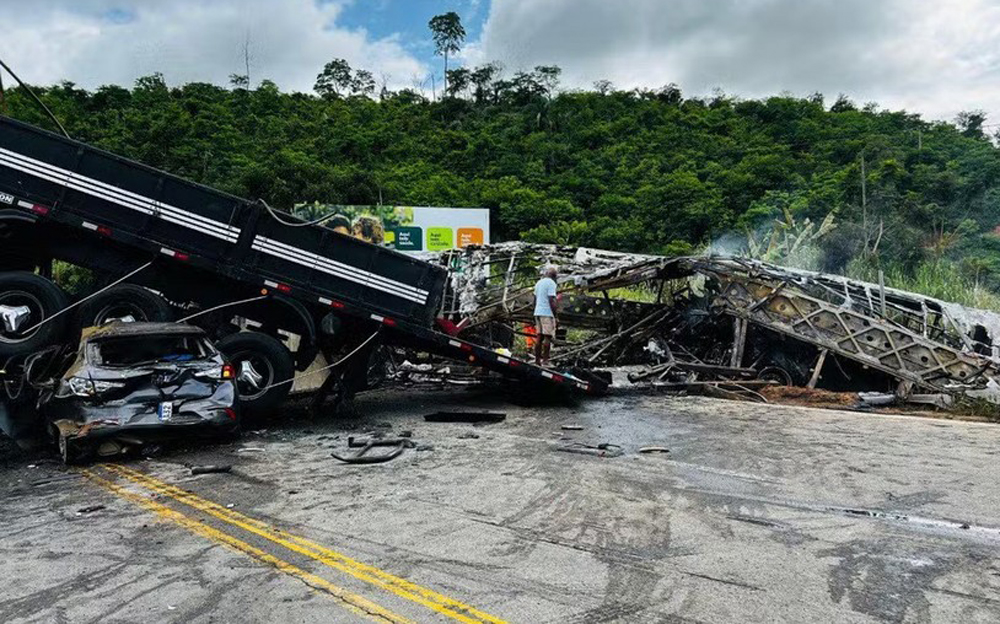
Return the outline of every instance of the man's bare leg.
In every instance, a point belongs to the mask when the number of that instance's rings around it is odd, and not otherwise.
[[[536,338],[534,348],[535,357],[535,361],[536,365],[541,365],[542,359],[542,351],[544,339],[543,335],[539,334]]]

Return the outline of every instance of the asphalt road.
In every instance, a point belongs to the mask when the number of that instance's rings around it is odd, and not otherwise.
[[[3,565],[0,569],[0,622],[453,622],[1000,622],[1000,428],[989,425],[686,398],[617,397],[570,406],[514,407],[500,393],[458,392],[388,391],[360,398],[358,420],[286,421],[246,435],[235,444],[180,449],[155,459],[66,471],[52,459],[8,452],[0,472]],[[419,447],[384,465],[340,465],[329,453],[345,451],[347,436],[372,431],[394,436],[407,429]],[[506,422],[481,426],[424,423],[422,415],[441,409],[505,410]],[[601,457],[555,451],[555,444],[619,444],[624,455]],[[233,464],[230,474],[191,475],[187,465]],[[648,444],[668,447],[668,454],[638,454]]]

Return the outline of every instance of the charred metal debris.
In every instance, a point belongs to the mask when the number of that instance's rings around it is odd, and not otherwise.
[[[445,252],[429,257],[450,268],[450,285],[440,312],[458,334],[501,349],[517,349],[519,341],[532,340],[533,286],[543,265],[559,266],[560,306],[560,335],[551,360],[558,370],[611,369],[628,372],[629,382],[673,389],[711,388],[712,392],[762,398],[759,391],[768,386],[796,386],[858,392],[867,397],[892,397],[948,407],[965,398],[1000,402],[1000,345],[1000,314],[834,275],[786,268],[754,260],[731,257],[666,257],[628,254],[576,247],[507,243]]]

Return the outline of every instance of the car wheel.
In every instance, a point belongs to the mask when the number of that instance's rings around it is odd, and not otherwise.
[[[54,316],[67,306],[67,298],[64,292],[50,280],[29,272],[0,272],[0,359],[29,354],[60,341],[66,327],[66,318],[57,317],[39,327],[34,327],[39,323]]]
[[[242,332],[224,337],[215,344],[235,369],[239,402],[245,412],[251,415],[259,415],[277,406],[287,397],[292,385],[290,381],[294,375],[294,363],[292,355],[282,343],[273,337],[257,332]]]
[[[130,320],[134,322],[166,322],[173,319],[173,310],[163,297],[143,287],[132,284],[119,284],[83,303],[77,316],[77,328],[82,329],[93,326],[98,326],[117,319]]]

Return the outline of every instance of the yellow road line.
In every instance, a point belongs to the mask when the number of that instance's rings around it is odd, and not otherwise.
[[[280,545],[292,551],[303,555],[402,597],[420,604],[454,620],[468,624],[505,624],[504,620],[478,610],[470,606],[372,566],[357,561],[343,554],[299,536],[287,532],[198,496],[188,491],[164,482],[144,473],[121,465],[105,464],[104,468],[149,489]]]
[[[387,610],[379,605],[344,589],[236,538],[139,494],[130,491],[87,470],[83,470],[82,474],[91,481],[113,493],[154,513],[161,518],[172,522],[200,536],[250,556],[331,595],[338,600],[341,605],[353,613],[376,621],[403,624],[414,624],[413,621]]]

